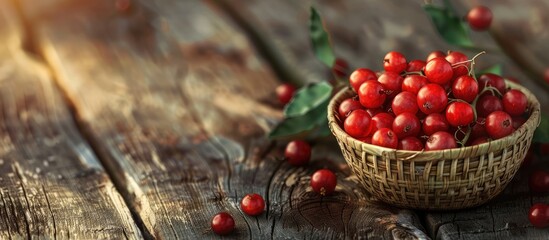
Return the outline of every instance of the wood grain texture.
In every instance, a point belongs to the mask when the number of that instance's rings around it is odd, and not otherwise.
[[[345,0],[339,1],[321,0],[312,2],[287,0],[277,1],[245,0],[220,0],[220,5],[245,28],[250,30],[252,36],[259,35],[258,40],[263,41],[257,46],[270,49],[263,52],[268,54],[272,52],[283,57],[274,56],[269,58],[273,61],[282,60],[290,63],[285,65],[283,71],[302,76],[307,81],[315,81],[333,78],[327,68],[313,56],[310,45],[308,25],[310,7],[315,6],[322,16],[331,35],[334,48],[337,56],[347,60],[352,69],[364,67],[379,71],[383,70],[382,59],[388,51],[399,51],[405,54],[408,60],[423,59],[433,50],[461,50],[457,47],[449,45],[439,36],[429,18],[422,8],[423,0],[411,1],[390,0],[381,2],[374,0]],[[538,0],[526,3],[507,1],[503,5],[498,1],[480,1],[480,4],[488,4],[493,7],[495,16],[493,25],[498,27],[501,37],[506,37],[505,33],[514,32],[507,42],[536,57],[520,54],[533,62],[534,68],[538,70],[541,65],[549,66],[544,49],[549,31],[544,27],[548,21],[542,22],[546,17],[543,10],[535,10],[535,16],[528,15],[536,8],[547,9],[543,0]],[[514,62],[497,49],[496,43],[489,34],[481,32],[472,32],[472,37],[476,44],[486,49],[488,53],[480,57],[477,62],[477,69],[483,69],[496,64],[502,64],[504,75],[517,78],[537,95],[544,110],[549,111],[549,95],[536,83],[540,79],[529,79]],[[470,1],[451,1],[460,13],[467,14],[466,2],[471,5]],[[470,58],[479,52],[462,50]],[[437,4],[442,4],[441,1],[433,1]],[[533,59],[540,59],[536,63]],[[525,38],[523,33],[530,37]],[[515,9],[520,15],[515,14]]]
[[[282,115],[274,101],[273,89],[278,84],[271,70],[260,60],[244,35],[225,19],[219,17],[204,2],[167,0],[141,1],[130,14],[115,14],[111,1],[61,1],[56,8],[35,8],[33,1],[24,1],[23,7],[36,27],[44,55],[55,70],[60,84],[73,103],[80,120],[98,153],[112,172],[115,182],[124,188],[123,195],[143,223],[149,237],[162,239],[185,238],[198,239],[215,237],[209,229],[210,218],[219,211],[229,211],[236,220],[236,232],[229,237],[254,239],[275,238],[382,238],[411,239],[426,238],[418,219],[412,212],[383,206],[372,201],[362,192],[344,164],[335,143],[318,142],[310,167],[292,168],[281,159],[283,143],[270,142],[264,135]],[[308,187],[310,173],[321,167],[328,167],[337,172],[340,182],[335,196],[321,198]],[[239,201],[246,193],[258,192],[267,199],[267,212],[258,217],[246,217],[239,209]]]
[[[141,234],[133,220],[127,206],[91,150],[76,128],[67,106],[53,82],[47,68],[31,59],[23,52],[22,43],[23,32],[13,7],[3,0],[0,4],[0,37],[3,41],[0,48],[0,239],[70,239],[142,239]]]
[[[421,7],[422,1],[386,1],[382,4],[378,1],[315,1],[315,6],[323,15],[328,29],[332,35],[336,53],[349,61],[352,67],[368,67],[378,70],[382,69],[381,60],[387,51],[398,50],[413,58],[423,58],[428,52],[438,49],[456,49],[444,43],[438,35]],[[430,236],[435,238],[450,239],[458,238],[465,239],[526,238],[548,239],[546,231],[534,229],[526,217],[532,202],[548,202],[543,195],[532,199],[528,189],[527,179],[529,170],[521,170],[501,197],[482,207],[468,210],[445,213],[419,213],[425,216]],[[287,71],[295,71],[309,77],[309,81],[329,77],[328,71],[312,54],[310,50],[307,25],[310,3],[306,1],[273,1],[238,0],[234,1],[222,1],[221,8],[226,9],[239,23],[257,34],[264,36],[262,45],[282,52],[292,63]],[[532,67],[539,70],[544,65],[549,66],[544,49],[548,31],[544,26],[548,23],[546,15],[542,14],[547,7],[544,1],[519,2],[505,1],[452,1],[459,12],[465,14],[470,6],[477,4],[485,4],[492,7],[495,15],[494,24],[502,37],[509,36],[508,43],[520,48],[522,56],[528,56],[528,62],[534,62]],[[503,63],[505,75],[519,78],[523,84],[534,92],[540,101],[544,110],[548,111],[549,101],[547,93],[536,84],[536,79],[528,79],[512,61],[501,53],[492,52],[479,58],[479,69],[495,63]],[[475,42],[482,46],[494,48],[496,43],[487,33],[472,33]],[[475,53],[465,52],[470,56]]]

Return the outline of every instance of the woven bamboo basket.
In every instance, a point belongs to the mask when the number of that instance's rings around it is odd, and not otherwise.
[[[528,98],[531,114],[527,121],[513,133],[507,137],[474,146],[437,151],[405,151],[386,148],[364,143],[348,135],[341,127],[337,109],[340,103],[344,100],[356,94],[349,88],[345,88],[335,95],[328,106],[328,115],[329,125],[339,144],[346,161],[367,192],[382,201],[400,207],[431,210],[447,210],[468,208],[483,204],[498,195],[513,178],[520,166],[529,148],[535,130],[540,122],[540,104],[534,95],[524,87],[510,82],[506,82],[508,87],[521,90]]]

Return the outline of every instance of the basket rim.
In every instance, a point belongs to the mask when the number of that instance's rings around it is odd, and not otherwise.
[[[393,149],[365,143],[354,138],[347,134],[338,124],[339,118],[335,113],[338,113],[337,108],[344,97],[355,92],[349,87],[345,87],[335,94],[331,99],[328,106],[328,116],[329,126],[333,135],[339,140],[343,140],[362,150],[375,155],[387,157],[392,160],[403,161],[428,162],[435,163],[442,160],[478,156],[486,154],[490,152],[498,151],[516,143],[518,139],[531,131],[531,136],[540,123],[540,104],[535,95],[526,88],[509,80],[505,80],[506,84],[506,88],[516,89],[520,90],[527,96],[531,113],[527,121],[510,135],[500,139],[477,145],[443,150],[429,151],[413,151]]]

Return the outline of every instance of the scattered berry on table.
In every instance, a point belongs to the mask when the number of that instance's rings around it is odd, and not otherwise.
[[[214,232],[215,233],[219,235],[226,235],[230,233],[234,230],[235,224],[233,217],[228,213],[226,212],[220,212],[214,216],[211,222],[211,228]]]
[[[488,29],[490,27],[493,17],[493,15],[491,11],[488,7],[482,6],[478,6],[473,8],[468,12],[467,17],[467,23],[468,21],[470,27],[474,30],[480,31]]]
[[[251,194],[247,194],[241,201],[241,207],[242,211],[248,215],[252,216],[256,216],[261,214],[264,210],[265,206],[265,202],[262,196],[258,194],[253,193]]]
[[[307,142],[299,140],[295,140],[288,143],[285,150],[285,157],[289,164],[295,166],[301,166],[306,164],[309,162],[311,155],[311,148],[309,144]]]
[[[314,191],[318,193],[323,196],[325,196],[329,195],[333,193],[336,187],[337,183],[337,178],[335,174],[331,171],[327,169],[321,169],[317,171],[312,175],[310,184]]]
[[[296,90],[295,86],[294,86],[290,84],[286,83],[278,86],[275,91],[279,101],[281,104],[285,105],[290,102]]]
[[[529,219],[532,225],[537,228],[545,228],[549,226],[549,210],[548,205],[540,203],[536,203],[530,208],[529,215]]]

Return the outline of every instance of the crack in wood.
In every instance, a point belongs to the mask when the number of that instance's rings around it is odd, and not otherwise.
[[[49,212],[52,217],[52,221],[54,230],[54,239],[57,239],[57,230],[55,216],[51,208],[51,205],[45,189],[44,185],[40,185],[42,186],[42,190],[46,200]]]
[[[26,181],[26,180],[23,176],[17,162],[16,162],[12,165],[13,167],[17,177],[19,178],[20,186],[22,189],[24,198],[28,209],[31,205],[29,203],[28,197],[26,189],[24,185]],[[29,218],[31,213],[29,208],[28,210],[24,210],[24,218],[26,226],[27,234],[27,239],[31,240],[31,234],[29,220],[27,217],[27,211],[29,215]]]

